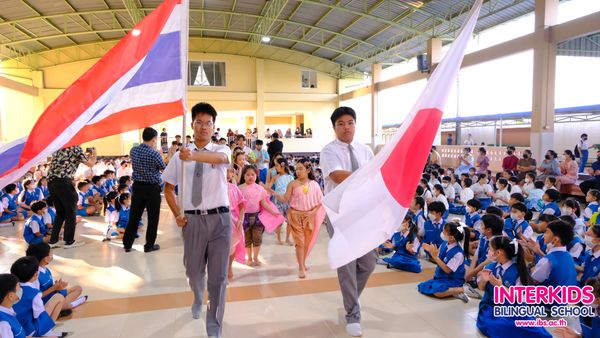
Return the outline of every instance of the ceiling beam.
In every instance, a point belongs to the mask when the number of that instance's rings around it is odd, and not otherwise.
[[[318,27],[321,22],[335,9],[333,8],[328,8],[326,12],[321,16],[320,16],[314,24],[311,25],[314,27]],[[295,49],[296,45],[297,47],[298,42],[296,42],[289,48],[291,49]],[[312,32],[312,28],[307,32],[302,35],[307,36]],[[334,6],[338,6],[342,1],[343,0],[337,0]],[[298,2],[298,8],[301,4],[301,2]],[[350,0],[351,3],[352,0]]]
[[[234,0],[231,10],[231,14],[229,15],[228,20],[226,27],[228,30],[231,26],[231,22],[236,8],[237,2],[237,0]],[[227,38],[227,32],[224,37],[226,40]]]
[[[132,20],[133,27],[145,17],[145,12],[141,9],[142,7],[141,3],[137,0],[122,0],[123,3],[129,15]]]
[[[261,13],[261,14],[252,30],[249,40],[254,46],[254,55],[259,50],[262,43],[262,38],[268,35],[273,25],[279,17],[281,13],[286,6],[288,1],[286,0],[272,0],[266,1]]]
[[[44,15],[36,9],[25,0],[21,0],[22,5],[23,4],[32,11],[36,13],[39,17]],[[42,21],[59,32],[65,34],[66,32],[62,30],[50,21],[46,19],[42,19]],[[78,43],[77,42],[68,36],[65,36],[66,38],[76,45]]]

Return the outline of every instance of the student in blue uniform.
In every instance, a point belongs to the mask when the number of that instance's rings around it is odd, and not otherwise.
[[[36,258],[27,256],[20,258],[12,264],[10,272],[16,276],[19,280],[22,291],[21,299],[13,306],[17,318],[28,336],[42,336],[48,334],[55,326],[55,320],[58,318],[62,304],[60,300],[63,296],[58,296],[44,306],[41,295],[42,295],[36,284],[39,266]],[[65,336],[60,333],[59,336]],[[49,308],[50,312],[46,312]]]
[[[46,304],[51,300],[54,295],[58,294],[64,297],[64,301],[61,308],[60,316],[66,316],[71,315],[72,309],[86,302],[89,296],[80,296],[82,292],[81,286],[77,285],[68,287],[68,283],[59,278],[56,282],[48,266],[53,261],[53,254],[50,246],[46,243],[31,244],[26,251],[27,256],[35,257],[39,263],[38,276],[39,288],[42,293],[42,301]]]
[[[90,185],[87,181],[82,181],[77,184],[78,194],[77,211],[77,215],[80,216],[85,217],[94,215],[97,211],[95,206],[89,203],[89,191]]]
[[[5,338],[26,338],[26,334],[25,331],[19,322],[13,309],[13,305],[19,301],[22,295],[22,291],[18,283],[18,278],[11,274],[0,274],[0,337]]]
[[[92,183],[90,189],[90,194],[96,199],[101,201],[103,199],[107,192],[104,187],[105,182],[102,176],[92,176]]]
[[[124,234],[127,224],[129,220],[131,200],[131,195],[128,193],[123,193],[118,197],[118,202],[115,206],[118,212],[119,218],[118,216],[117,226],[118,238],[122,238]],[[143,225],[140,219],[139,225],[140,227]],[[138,238],[140,234],[136,234],[136,238]]]
[[[117,235],[117,233],[113,233],[113,228],[117,223],[119,219],[119,213],[116,206],[118,202],[119,194],[115,191],[111,191],[104,197],[104,205],[103,212],[105,217],[105,221],[107,224],[107,228],[103,242],[110,241],[112,236]]]
[[[13,221],[23,221],[27,216],[27,211],[26,211],[19,207],[18,198],[18,190],[16,184],[8,184],[4,189],[4,193],[0,199],[0,203],[4,209],[1,217],[0,218],[0,222]]]
[[[590,248],[590,250],[583,265],[582,274],[580,281],[580,285],[583,286],[588,279],[595,277],[600,277],[600,225],[592,225],[588,230],[585,237],[586,246]]]
[[[571,217],[574,221],[574,231],[576,236],[583,238],[585,235],[586,227],[584,223],[584,220],[582,216],[582,211],[581,206],[578,201],[574,198],[570,197],[565,200],[563,204],[561,211],[562,216],[567,216]]]
[[[115,191],[117,186],[118,186],[118,181],[115,177],[115,172],[112,170],[105,170],[104,174],[106,178],[105,182],[104,187],[107,192]]]
[[[413,221],[417,227],[418,232],[419,236],[424,236],[424,225],[427,220],[425,214],[426,201],[422,197],[418,196],[413,199],[411,205],[410,210],[413,216]]]
[[[401,229],[393,239],[384,243],[384,247],[395,251],[392,257],[382,259],[383,263],[387,265],[387,267],[410,272],[417,273],[421,273],[421,266],[418,259],[418,253],[420,249],[420,242],[417,235],[418,230],[416,225],[413,221],[412,217],[406,216],[403,221]]]
[[[466,207],[465,224],[470,227],[471,233],[471,240],[477,240],[480,238],[481,230],[481,214],[480,216],[481,203],[476,199],[472,199],[467,202]]]
[[[568,251],[571,255],[575,263],[576,267],[581,267],[584,262],[586,258],[586,246],[583,240],[574,233],[573,239],[566,245]],[[568,223],[574,230],[575,222],[572,217],[563,215],[558,218]]]
[[[527,238],[534,239],[534,232],[532,228],[526,219],[527,214],[528,210],[524,203],[516,203],[511,207],[510,212],[510,217],[505,220],[504,232],[511,240],[515,238],[519,239],[523,239]]]
[[[521,285],[525,286],[529,284],[529,276],[524,256],[524,249],[515,238],[512,240],[505,236],[497,236],[490,240],[489,256],[492,261],[478,276],[478,288],[485,291],[479,306],[479,311],[477,319],[477,327],[483,335],[494,338],[513,337],[511,338],[526,337],[553,337],[543,327],[516,327],[515,320],[525,320],[534,318],[516,317],[494,317],[494,307],[504,305],[494,303],[494,287],[499,286],[507,287]]]
[[[581,329],[581,333],[577,332],[572,327],[563,327],[557,328],[554,332],[557,337],[562,338],[600,338],[600,315],[596,309],[596,316],[592,317],[580,317],[579,321]],[[597,309],[600,307],[600,278],[595,277],[588,280],[585,285],[593,287],[593,292],[595,299],[591,306]]]
[[[41,200],[39,193],[36,189],[35,184],[33,180],[26,180],[24,183],[24,191],[20,195],[19,202],[19,206],[24,210],[30,212],[32,203],[38,200]]]
[[[540,211],[543,205],[544,183],[541,181],[535,181],[533,184],[534,188],[530,190],[527,196],[525,203],[530,211]]]
[[[44,221],[47,231],[48,234],[51,234],[54,221],[56,217],[56,210],[54,206],[52,197],[49,196],[45,201],[47,206],[46,212],[45,212],[43,217]]]
[[[461,300],[466,303],[470,300],[464,292],[463,285],[465,281],[465,268],[464,264],[467,257],[463,248],[469,248],[470,238],[470,232],[468,227],[464,226],[457,222],[453,221],[444,225],[444,229],[442,235],[444,241],[440,248],[433,244],[423,244],[423,248],[430,254],[437,266],[433,279],[423,282],[418,285],[418,291],[423,294],[428,295],[432,295],[438,298],[454,297]]]
[[[23,236],[25,240],[28,244],[39,243],[49,240],[46,236],[48,235],[43,215],[46,211],[47,206],[45,202],[41,201],[35,201],[31,206],[32,215],[25,224],[23,232]]]
[[[595,189],[590,189],[586,195],[586,201],[588,204],[583,213],[584,222],[588,227],[590,224],[590,220],[593,214],[599,211],[600,191]]]
[[[534,269],[531,275],[533,279],[534,283],[549,286],[573,286],[578,285],[576,278],[577,274],[574,261],[571,255],[567,250],[566,245],[572,241],[574,235],[572,227],[566,222],[561,220],[550,222],[544,235],[544,242],[549,247],[546,255],[539,260]]]
[[[557,217],[561,216],[561,212],[558,203],[560,200],[560,193],[555,189],[549,189],[544,192],[544,194],[542,198],[544,202],[541,212],[543,214],[551,214]]]
[[[41,200],[47,200],[49,196],[48,181],[49,180],[45,177],[41,177],[37,184],[36,192],[37,194]]]
[[[542,214],[539,218],[539,222],[536,227],[539,234],[535,240],[533,239],[526,239],[528,248],[532,251],[535,256],[534,263],[537,264],[541,258],[547,254],[547,246],[544,241],[545,233],[549,224],[554,221],[558,220],[557,216],[546,214]]]
[[[422,235],[423,237],[423,243],[431,244],[435,245],[440,248],[444,241],[442,240],[441,235],[444,229],[445,221],[443,218],[444,213],[446,212],[446,208],[442,202],[434,201],[429,204],[428,208],[429,214],[429,218],[424,224],[424,230]]]

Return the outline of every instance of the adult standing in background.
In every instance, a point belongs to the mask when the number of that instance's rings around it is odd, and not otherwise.
[[[167,153],[168,151],[168,135],[166,129],[167,128],[163,128],[161,133],[160,136],[161,146],[161,150],[163,153]]]
[[[585,133],[581,135],[580,140],[577,145],[580,155],[580,160],[579,173],[583,173],[585,169],[588,160],[589,154],[589,144],[587,143],[588,137],[589,136]]]
[[[284,153],[283,152],[283,144],[279,139],[280,135],[276,132],[274,132],[271,136],[271,141],[267,146],[267,151],[270,158],[274,158],[275,155],[279,153],[280,154]]]
[[[442,165],[442,160],[441,156],[437,150],[436,146],[432,146],[430,152],[430,165],[437,169],[438,167],[439,169]]]
[[[59,150],[53,154],[48,175],[48,184],[49,192],[56,210],[56,215],[53,225],[53,230],[48,244],[53,248],[59,247],[59,237],[64,221],[64,249],[72,248],[84,245],[84,242],[74,240],[76,221],[78,194],[75,189],[73,179],[80,162],[91,168],[96,164],[96,151],[93,147],[89,157],[85,154],[80,146],[73,146]]]
[[[226,173],[231,153],[228,147],[211,143],[210,140],[217,114],[216,110],[208,103],[198,103],[192,109],[192,126],[194,130],[194,143],[188,148],[182,149],[178,156],[174,157],[163,173],[165,185],[165,198],[176,219],[177,225],[182,228],[184,247],[184,264],[190,287],[194,295],[194,301],[191,310],[193,319],[199,319],[202,307],[205,286],[208,286],[208,301],[206,319],[206,329],[209,337],[221,337],[225,305],[228,265],[232,226],[231,216],[229,210],[228,185],[226,179]],[[184,205],[179,205],[173,188],[177,185],[184,188],[182,199]],[[181,174],[181,169],[185,165],[185,178]],[[208,283],[204,280],[208,268]]]
[[[152,128],[144,128],[142,135],[143,143],[138,146],[132,148],[130,152],[133,169],[132,177],[134,182],[132,188],[132,194],[130,214],[123,239],[124,251],[130,253],[144,209],[147,210],[148,222],[146,232],[146,242],[144,246],[144,252],[152,252],[160,249],[159,245],[155,244],[160,213],[161,193],[161,171],[166,168],[161,155],[156,149],[157,138],[158,134],[156,130]]]
[[[373,153],[369,147],[354,141],[356,114],[351,107],[338,107],[331,116],[331,121],[337,138],[322,149],[320,157],[320,162],[325,180],[325,195],[331,191],[361,167],[373,158]],[[376,254],[374,250],[365,255],[337,269],[338,278],[343,298],[343,302],[346,313],[346,331],[350,336],[357,337],[362,336],[361,317],[359,297],[376,265]],[[329,236],[332,237],[334,230],[328,218],[326,223]]]
[[[453,145],[453,136],[450,132],[450,134],[448,134],[447,141],[447,145]]]
[[[469,133],[467,138],[464,143],[464,145],[469,146],[474,146],[478,144],[473,140],[472,136],[473,135]]]
[[[588,173],[593,177],[579,184],[580,188],[585,195],[591,189],[595,189],[600,190],[600,149],[597,149],[597,160],[593,163],[591,168],[588,168]]]

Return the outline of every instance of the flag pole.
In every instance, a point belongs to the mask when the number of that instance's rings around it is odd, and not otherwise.
[[[181,37],[182,54],[181,65],[183,88],[184,91],[183,96],[183,109],[182,136],[183,146],[185,146],[187,121],[187,92],[189,68],[188,55],[189,31],[189,0],[182,0],[183,7],[185,12],[184,19],[182,24]],[[178,200],[180,215],[182,215],[184,211],[183,202],[184,191],[185,187],[182,185],[178,187]],[[184,182],[185,166],[182,161],[180,176],[181,174],[181,178],[180,182]]]

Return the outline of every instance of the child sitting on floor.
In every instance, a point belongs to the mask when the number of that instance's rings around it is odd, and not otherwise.
[[[394,251],[393,257],[378,259],[378,264],[387,265],[387,267],[410,272],[417,273],[421,273],[421,266],[418,259],[418,255],[420,248],[420,242],[417,236],[417,227],[410,216],[405,216],[400,232],[393,235],[392,240],[387,241],[382,245],[386,248]]]

